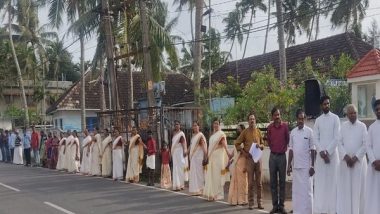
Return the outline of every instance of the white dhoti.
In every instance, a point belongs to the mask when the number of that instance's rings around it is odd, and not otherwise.
[[[23,163],[23,147],[21,146],[15,146],[14,151],[14,155],[13,162],[14,164],[18,164],[22,165]]]
[[[292,195],[293,209],[293,213],[296,214],[312,214],[313,212],[313,197],[312,178],[309,174],[309,169],[307,168],[300,168],[298,169],[293,169]]]
[[[315,168],[314,183],[314,209],[315,214],[325,213],[330,214],[336,214],[337,189],[337,178],[338,160],[338,156],[336,151],[334,154],[330,155],[330,163],[326,165],[324,161],[318,154],[316,158]]]
[[[366,172],[367,164],[364,158],[358,162],[357,162],[353,168],[348,168],[345,162],[341,161],[339,168],[338,182],[337,189],[337,214],[362,214],[364,209],[364,200],[363,202],[364,194],[364,187],[365,181],[364,177]]]
[[[147,168],[152,169],[154,170],[155,168],[155,155],[149,155],[151,156],[147,156],[146,163]]]

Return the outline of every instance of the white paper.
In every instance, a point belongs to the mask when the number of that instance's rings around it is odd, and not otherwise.
[[[256,143],[252,143],[251,147],[249,151],[250,155],[251,153],[252,158],[256,164],[261,158],[262,156],[262,151],[261,149],[256,147],[257,144]]]

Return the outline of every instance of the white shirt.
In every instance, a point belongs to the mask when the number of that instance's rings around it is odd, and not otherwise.
[[[305,125],[304,126],[301,130],[297,127],[292,130],[290,134],[290,139],[289,146],[292,151],[293,149],[293,168],[309,168],[311,167],[311,163],[310,150],[314,150],[313,133],[312,129]]]
[[[339,156],[340,160],[343,160],[345,155],[349,155],[351,157],[356,156],[360,161],[364,156],[366,151],[365,148],[365,143],[367,135],[367,128],[365,124],[358,120],[353,124],[349,121],[344,122],[341,127],[341,134],[338,147],[339,151]]]
[[[331,112],[326,113],[328,114],[323,114],[316,119],[313,132],[314,136],[314,142],[318,153],[321,151],[327,150],[330,156],[331,155],[335,152],[335,151],[337,147],[340,133],[340,122],[339,117],[335,114]]]

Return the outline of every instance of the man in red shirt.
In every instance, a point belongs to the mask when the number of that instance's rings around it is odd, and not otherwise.
[[[31,142],[31,146],[35,162],[35,166],[40,166],[40,160],[39,147],[40,137],[38,132],[36,131],[34,126],[32,126]]]
[[[156,146],[156,142],[154,139],[152,135],[152,131],[150,130],[148,130],[147,135],[148,133],[147,146],[147,156],[146,163],[148,170],[148,186],[154,186],[154,180],[155,162]]]
[[[287,213],[284,207],[285,193],[286,166],[286,153],[289,141],[289,131],[288,124],[281,121],[280,111],[278,108],[274,107],[271,112],[272,117],[273,121],[267,128],[267,139],[271,152],[269,160],[270,182],[272,201],[273,208],[270,213],[280,213],[285,214]],[[278,195],[278,184],[280,191]]]

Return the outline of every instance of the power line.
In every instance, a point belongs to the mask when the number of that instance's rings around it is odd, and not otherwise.
[[[226,1],[214,4],[210,5],[212,6],[215,6],[224,4],[233,2],[237,2],[239,0],[228,0]],[[174,11],[167,11],[170,13],[180,13],[184,11],[189,11],[193,10],[189,8],[187,9],[181,9]],[[204,6],[201,8],[207,8],[210,6]],[[192,9],[195,10],[195,9],[196,8]]]
[[[243,35],[245,34],[258,32],[266,30],[267,25],[261,25],[261,26],[253,28],[250,30],[249,31],[247,30],[237,33],[229,35],[223,35],[216,39],[225,39],[231,36]],[[315,13],[316,12],[299,15],[295,17],[290,17],[286,19],[283,20],[284,24],[286,21],[293,20],[299,18],[301,18],[311,14],[313,14],[317,15],[322,13],[326,11],[322,10],[331,7],[329,6],[322,8],[319,9],[319,12]],[[172,45],[179,45],[197,42],[196,40],[192,40],[188,41],[175,43],[169,44]],[[203,39],[199,40],[199,42],[202,42],[209,41],[210,39],[213,40],[217,40],[215,39],[210,38],[208,39]],[[269,25],[270,28],[275,26],[279,23],[275,22]],[[366,18],[373,17],[373,16],[380,15],[380,13],[376,14],[375,14],[368,16],[364,17]],[[267,18],[266,20],[262,20],[255,23],[253,24],[255,24],[269,20]],[[380,9],[380,8],[372,8],[375,9]],[[337,3],[333,5],[333,6],[337,5]],[[335,9],[337,8],[333,8],[331,10]]]

